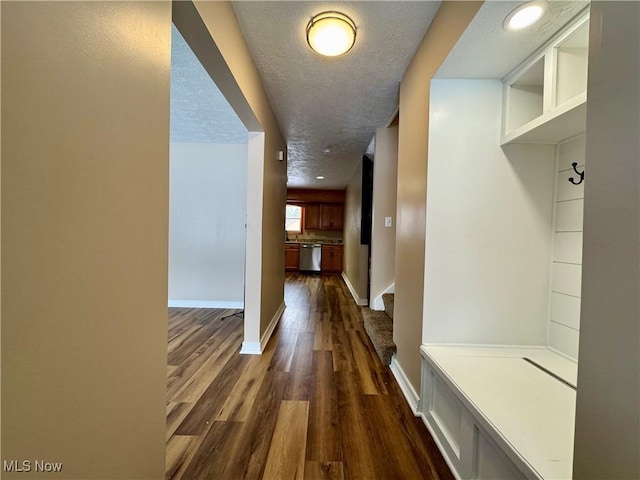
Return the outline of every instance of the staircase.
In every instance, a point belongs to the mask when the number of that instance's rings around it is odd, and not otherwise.
[[[364,308],[362,312],[365,329],[375,349],[383,364],[388,365],[391,363],[391,357],[396,351],[396,346],[393,340],[393,321],[394,299],[394,294],[384,294],[382,297],[384,302],[385,310],[383,311],[372,310],[368,308]]]

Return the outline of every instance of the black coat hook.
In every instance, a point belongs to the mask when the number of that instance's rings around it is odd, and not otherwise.
[[[584,180],[585,171],[579,172],[577,169],[577,165],[578,165],[575,161],[574,163],[573,161],[572,166],[574,170],[580,177],[579,181],[575,181],[573,177],[571,177],[568,179],[572,184],[577,185],[581,184]]]

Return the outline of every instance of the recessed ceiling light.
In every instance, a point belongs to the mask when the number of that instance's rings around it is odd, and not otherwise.
[[[324,56],[338,56],[344,54],[352,48],[355,42],[356,32],[356,27],[354,22],[347,16],[341,13],[329,11],[318,14],[312,18],[307,27],[307,41],[311,48],[318,53]]]
[[[317,176],[316,179],[321,180],[325,178],[324,176]]]
[[[534,0],[520,5],[509,13],[503,22],[503,28],[508,31],[514,31],[526,28],[540,20],[546,11],[547,5],[544,0]]]

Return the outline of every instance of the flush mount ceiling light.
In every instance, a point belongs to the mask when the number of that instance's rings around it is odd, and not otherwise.
[[[317,176],[316,179],[321,180],[325,178],[324,176]]]
[[[503,22],[503,28],[508,31],[514,31],[523,29],[535,23],[542,18],[546,10],[547,6],[546,2],[542,0],[538,0],[525,3],[512,10],[507,16]]]
[[[323,56],[339,56],[349,51],[355,43],[356,31],[355,23],[347,16],[338,12],[329,11],[318,14],[312,18],[307,27],[307,42],[312,49]]]

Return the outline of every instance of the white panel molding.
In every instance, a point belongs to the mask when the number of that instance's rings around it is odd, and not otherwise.
[[[414,415],[415,416],[421,416],[420,410],[420,398],[410,382],[404,371],[396,359],[396,355],[393,355],[391,360],[390,369],[400,388],[404,395],[406,400]]]
[[[557,203],[557,207],[555,231],[558,232],[581,232],[583,229],[583,219],[584,199],[576,199],[572,200],[562,201]]]
[[[433,428],[428,419],[426,414],[424,412],[420,414],[423,422],[437,446],[440,452],[441,452],[446,463],[453,475],[456,480],[462,480],[462,478],[458,472],[456,467],[448,455],[447,450],[444,443],[440,440],[439,433]]]
[[[261,338],[260,342],[250,342],[244,341],[239,354],[261,355],[264,351],[277,325],[281,318],[285,308],[285,303],[283,302],[276,312]]]
[[[365,298],[359,298],[357,291],[355,289],[344,272],[341,273],[342,277],[345,283],[353,297],[357,305],[362,306],[367,305],[369,301]]]
[[[214,301],[192,300],[170,300],[168,302],[168,308],[198,308],[221,309],[244,309],[244,302],[240,301],[239,302],[229,301]]]
[[[582,266],[571,264],[554,262],[552,267],[553,271],[552,286],[552,292],[564,293],[565,294],[577,297],[581,297],[581,278]]]

